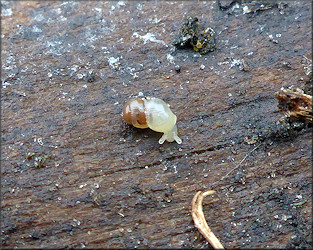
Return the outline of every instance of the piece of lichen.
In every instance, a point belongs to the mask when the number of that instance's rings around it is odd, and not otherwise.
[[[198,29],[199,24],[198,23],[198,18],[186,17],[186,18],[183,25],[182,26],[180,33],[176,40],[172,44],[180,48],[183,48],[190,45],[192,43],[192,39],[196,40]]]
[[[193,49],[200,52],[200,54],[205,54],[207,53],[215,50],[215,33],[213,29],[209,27],[208,29],[202,30],[198,33],[196,44],[190,43],[193,45]]]
[[[192,47],[193,49],[201,54],[205,54],[211,51],[214,51],[216,47],[215,42],[215,33],[213,29],[209,27],[205,29],[199,26],[198,18],[196,17],[191,17],[187,16],[183,24],[180,33],[176,39],[174,40],[173,45],[179,48],[181,48]]]

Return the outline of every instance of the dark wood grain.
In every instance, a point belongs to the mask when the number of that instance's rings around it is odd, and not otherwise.
[[[312,244],[312,154],[312,127],[300,121],[289,123],[278,110],[274,94],[283,86],[294,85],[302,90],[311,77],[309,65],[312,60],[312,3],[308,1],[289,1],[266,10],[243,14],[244,6],[239,4],[229,12],[213,1],[167,2],[111,2],[11,1],[2,3],[2,26],[1,173],[1,224],[3,248],[62,247],[117,248],[206,247],[207,243],[193,225],[190,209],[191,199],[198,190],[216,190],[216,195],[204,201],[204,212],[209,225],[225,248],[308,247]],[[160,133],[132,128],[122,121],[121,113],[124,102],[139,93],[161,98],[169,104],[178,118],[178,132],[183,141],[181,145],[174,143],[158,144]],[[192,50],[176,50],[171,44],[177,35],[186,15],[198,17],[200,23],[213,28],[216,33],[216,51],[202,55]],[[175,71],[175,65],[180,65],[180,72]]]

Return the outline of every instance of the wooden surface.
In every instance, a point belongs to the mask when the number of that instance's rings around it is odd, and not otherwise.
[[[300,121],[289,123],[278,110],[274,93],[284,86],[292,85],[303,89],[312,76],[309,69],[312,58],[312,3],[308,1],[287,1],[268,9],[245,14],[245,5],[223,1],[221,9],[216,1],[164,2],[91,1],[87,2],[35,1],[2,2],[2,25],[1,174],[1,224],[3,248],[24,247],[155,248],[210,247],[194,226],[190,212],[190,203],[197,191],[215,190],[217,194],[204,200],[204,213],[211,228],[226,248],[309,247],[312,243],[312,127]],[[123,104],[129,97],[140,93],[165,99],[178,118],[178,133],[184,142],[180,145],[172,143],[157,144],[161,133],[133,128],[124,124],[121,115]],[[187,15],[197,17],[200,23],[216,31],[216,50],[203,56],[191,49],[177,50],[171,45]],[[250,71],[242,70],[242,59],[249,65]],[[180,73],[175,72],[175,64],[181,67]]]

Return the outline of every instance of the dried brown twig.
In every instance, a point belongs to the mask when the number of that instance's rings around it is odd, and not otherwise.
[[[214,234],[208,225],[204,216],[202,205],[203,198],[209,195],[216,193],[214,190],[210,190],[203,193],[202,191],[198,191],[192,200],[191,207],[191,211],[193,220],[195,225],[208,242],[211,244],[214,249],[224,249],[223,245],[220,242]]]

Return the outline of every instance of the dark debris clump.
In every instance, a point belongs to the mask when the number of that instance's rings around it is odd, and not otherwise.
[[[201,54],[205,54],[209,52],[214,51],[216,47],[215,42],[215,31],[211,28],[210,27],[206,28],[200,27],[198,22],[198,18],[196,17],[186,17],[186,18],[180,32],[179,36],[174,40],[173,45],[177,47],[177,48],[181,48],[192,47],[193,49]]]

